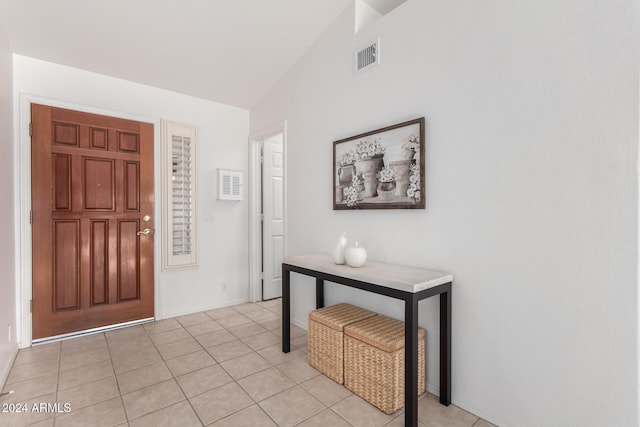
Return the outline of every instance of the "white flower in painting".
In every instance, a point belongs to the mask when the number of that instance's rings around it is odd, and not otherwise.
[[[343,195],[344,193],[346,203],[348,207],[355,207],[359,202],[360,189],[364,181],[361,174],[355,174],[352,179],[352,184],[343,189]]]
[[[407,195],[411,201],[415,202],[421,200],[420,181],[420,167],[416,162],[410,166],[410,173],[409,180],[410,184],[407,191]]]
[[[379,182],[392,182],[395,178],[393,171],[388,167],[390,166],[386,166],[378,172],[376,176]]]
[[[409,142],[405,143],[402,147],[403,148],[416,152],[418,151],[420,146],[419,143],[419,137],[416,135],[411,135],[409,138]]]
[[[382,147],[380,138],[378,138],[373,140],[367,139],[362,140],[358,142],[356,149],[357,154],[363,157],[372,157],[378,155],[383,155],[385,151],[385,147]]]
[[[351,150],[343,154],[341,158],[337,161],[337,165],[341,167],[341,166],[350,165],[354,163],[355,161],[359,159],[359,155],[355,152]]]
[[[354,193],[353,192],[348,195],[346,200],[347,206],[351,207],[355,207],[358,203],[358,197],[357,193],[358,192]]]

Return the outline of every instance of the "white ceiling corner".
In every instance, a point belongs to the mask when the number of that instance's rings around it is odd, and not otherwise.
[[[0,16],[5,24],[11,48],[14,53],[103,74],[247,109],[255,105],[284,75],[353,0],[120,0],[98,1],[76,0],[1,0]]]

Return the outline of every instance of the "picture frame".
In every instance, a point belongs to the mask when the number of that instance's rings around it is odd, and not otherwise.
[[[396,124],[333,142],[333,210],[376,209],[425,209],[425,117]]]

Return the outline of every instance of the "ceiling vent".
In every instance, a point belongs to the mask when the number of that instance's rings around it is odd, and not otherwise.
[[[380,62],[380,38],[354,51],[354,73],[358,73],[379,64]]]

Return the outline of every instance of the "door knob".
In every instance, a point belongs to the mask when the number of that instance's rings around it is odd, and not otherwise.
[[[145,229],[136,233],[139,237],[141,235],[145,235],[147,236],[152,234],[153,233],[151,229],[147,228],[145,228]]]

